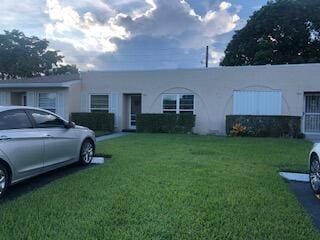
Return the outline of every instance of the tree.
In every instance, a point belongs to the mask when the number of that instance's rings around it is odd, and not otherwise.
[[[288,64],[311,63],[320,63],[320,0],[276,0],[274,1],[269,1],[266,6],[255,12],[248,21],[245,27],[235,33],[225,52],[225,57],[220,64],[224,66],[255,65],[274,64]]]
[[[59,51],[49,50],[48,49],[49,42],[43,38],[43,40],[36,37],[28,37],[23,33],[17,30],[11,31],[4,31],[4,34],[0,34],[0,79],[20,78],[27,77],[33,77],[47,75],[70,73],[77,73],[79,69],[74,65],[62,65],[63,56],[59,55]]]

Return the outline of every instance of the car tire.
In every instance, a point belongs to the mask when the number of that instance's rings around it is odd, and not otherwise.
[[[320,165],[319,156],[318,158],[317,154],[312,154],[310,160],[310,174],[309,172],[310,185],[312,189],[315,194],[320,194]]]
[[[94,154],[94,146],[93,142],[89,139],[86,139],[82,144],[80,152],[80,158],[79,160],[81,165],[86,165],[90,164],[93,158]]]
[[[1,164],[0,165],[0,199],[4,196],[9,185],[9,181],[10,177],[9,173],[6,167]]]

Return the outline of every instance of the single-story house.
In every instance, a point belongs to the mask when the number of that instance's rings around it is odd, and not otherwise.
[[[320,64],[302,64],[300,65],[255,66],[235,67],[222,67],[203,69],[156,70],[144,71],[91,71],[73,75],[64,75],[15,80],[0,81],[0,105],[23,105],[39,107],[50,110],[66,118],[73,112],[107,111],[115,114],[115,126],[117,131],[135,128],[136,113],[175,113],[196,114],[196,121],[195,132],[201,134],[225,134],[225,116],[230,114],[261,115],[289,115],[302,117],[302,131],[307,134],[320,134]]]

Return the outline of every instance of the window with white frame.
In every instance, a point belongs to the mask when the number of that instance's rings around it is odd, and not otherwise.
[[[162,99],[162,103],[163,113],[183,114],[194,114],[194,95],[186,94],[164,94]]]
[[[39,93],[38,96],[38,104],[39,108],[45,109],[54,113],[56,113],[57,99],[57,94],[54,92],[50,93]]]
[[[104,95],[100,94],[98,95],[91,95],[90,98],[90,111],[93,112],[109,112],[109,97],[108,95]]]

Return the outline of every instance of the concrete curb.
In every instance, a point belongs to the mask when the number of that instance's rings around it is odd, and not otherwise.
[[[108,135],[97,137],[96,136],[96,141],[98,142],[112,139],[121,137],[126,136],[130,134],[133,134],[131,133],[124,133],[120,132],[122,133],[115,133]]]
[[[309,182],[309,175],[307,174],[298,173],[286,172],[280,172],[279,175],[284,178],[290,181],[307,182]]]

